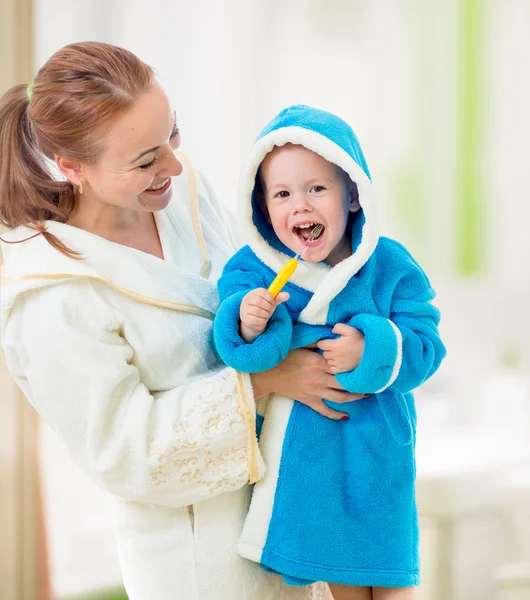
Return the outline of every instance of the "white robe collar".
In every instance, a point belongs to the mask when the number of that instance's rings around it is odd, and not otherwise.
[[[159,236],[166,260],[108,240],[91,233],[69,225],[51,221],[45,222],[48,231],[59,238],[70,248],[79,252],[85,258],[77,260],[64,255],[53,247],[40,235],[34,237],[35,231],[23,225],[2,235],[7,242],[29,239],[25,242],[14,244],[3,244],[5,264],[2,268],[2,319],[3,323],[17,296],[24,291],[55,284],[78,277],[85,277],[103,282],[134,299],[159,306],[196,313],[212,319],[218,305],[216,282],[201,275],[203,264],[203,250],[197,236],[198,230],[193,210],[185,211],[192,227],[177,227],[179,218],[172,207],[173,202],[189,202],[188,177],[174,178],[174,200],[166,209],[155,215]],[[184,263],[176,264],[174,259],[185,250],[188,258]]]

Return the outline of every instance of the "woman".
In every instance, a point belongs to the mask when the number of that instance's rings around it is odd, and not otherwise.
[[[326,597],[324,588],[288,588],[279,579],[237,556],[236,545],[248,503],[249,484],[258,480],[264,471],[255,436],[255,401],[273,392],[297,398],[327,417],[340,419],[344,413],[330,411],[322,402],[323,397],[340,402],[360,398],[339,390],[322,357],[305,349],[294,352],[276,369],[249,377],[224,367],[213,350],[210,322],[218,306],[216,283],[225,261],[233,251],[222,210],[183,156],[175,156],[180,141],[174,113],[149,67],[124,49],[97,43],[79,43],[60,49],[41,69],[31,86],[14,86],[0,102],[0,138],[2,146],[0,169],[0,221],[11,230],[3,236],[2,340],[11,374],[40,415],[57,433],[80,468],[98,485],[117,497],[116,532],[125,585],[131,600],[269,600]],[[55,161],[66,181],[53,181],[43,156]]]

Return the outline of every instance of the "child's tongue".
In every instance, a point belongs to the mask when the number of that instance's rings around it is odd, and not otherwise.
[[[301,237],[306,241],[308,241],[311,237],[313,228],[309,227],[308,228],[298,229],[300,237]]]

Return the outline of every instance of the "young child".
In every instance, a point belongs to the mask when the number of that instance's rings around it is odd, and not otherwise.
[[[214,323],[214,339],[221,358],[233,368],[250,373],[274,367],[291,349],[317,345],[338,381],[347,391],[366,394],[366,398],[343,404],[325,401],[329,407],[348,414],[341,420],[326,418],[302,403],[276,396],[269,399],[259,444],[268,468],[264,478],[255,485],[251,504],[239,545],[240,554],[283,576],[286,582],[301,586],[319,580],[329,582],[335,598],[410,599],[419,580],[418,527],[414,491],[415,467],[415,409],[412,391],[435,372],[446,352],[438,333],[439,311],[430,303],[435,294],[425,274],[404,247],[393,240],[379,236],[369,171],[355,134],[343,120],[329,113],[304,106],[293,106],[282,111],[261,133],[242,171],[240,191],[240,218],[250,241],[226,265],[219,286],[221,304]],[[304,258],[276,300],[267,289],[289,258],[305,251]],[[316,225],[323,225],[322,231],[312,243],[309,238]]]

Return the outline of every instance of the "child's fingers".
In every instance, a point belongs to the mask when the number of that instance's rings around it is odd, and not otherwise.
[[[334,362],[335,357],[335,353],[332,351],[324,351],[322,354],[323,356],[326,360],[328,364]]]
[[[324,351],[328,351],[333,349],[337,340],[320,340],[317,344],[318,348]]]
[[[267,325],[267,320],[259,317],[245,315],[244,318],[241,318],[241,324],[253,331],[261,333],[266,329]]]
[[[262,309],[267,310],[270,315],[274,307],[273,303],[268,301],[267,299],[257,295],[251,296],[247,299],[246,305],[250,308],[254,308],[254,307]]]
[[[287,301],[291,295],[287,292],[280,292],[276,297],[274,300],[274,305],[276,306],[282,303]]]
[[[249,316],[262,318],[268,320],[270,317],[270,311],[268,308],[264,308],[257,306],[251,305],[244,313]]]
[[[340,366],[338,362],[336,360],[327,358],[324,356],[327,361],[329,373],[335,374],[341,372]]]
[[[257,288],[251,292],[251,297],[255,300],[260,299],[266,302],[271,305],[274,305],[274,298],[271,293],[267,290],[263,288]]]
[[[341,335],[347,335],[352,333],[353,328],[343,323],[338,323],[333,327],[332,331],[334,334]]]
[[[266,321],[262,319],[258,319],[251,317],[247,319],[241,321],[247,328],[253,331],[263,332],[266,327]]]

